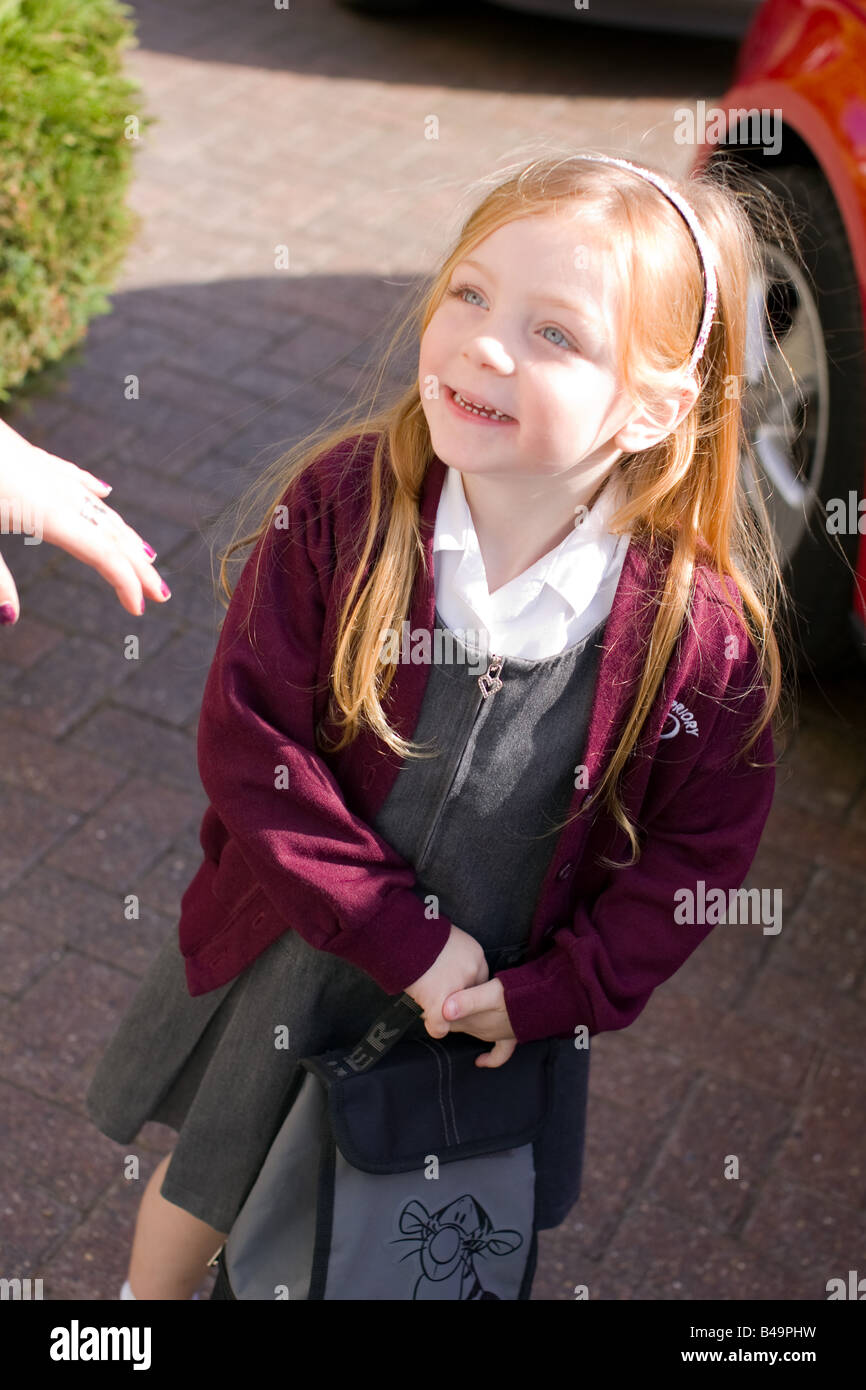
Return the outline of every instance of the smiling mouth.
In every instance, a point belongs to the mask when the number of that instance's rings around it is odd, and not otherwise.
[[[452,388],[448,387],[453,403],[467,414],[490,420],[498,420],[504,423],[509,422],[515,422],[515,418],[493,407],[475,401]]]

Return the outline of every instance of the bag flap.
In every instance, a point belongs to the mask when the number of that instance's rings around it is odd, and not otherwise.
[[[346,1049],[338,1049],[300,1061],[326,1085],[335,1142],[349,1164],[369,1173],[401,1172],[424,1166],[431,1155],[443,1162],[494,1152],[535,1141],[552,1102],[554,1051],[549,1038],[517,1046],[509,1060],[498,1068],[475,1067],[475,1058],[492,1046],[468,1034],[451,1034],[441,1041],[425,1036],[405,1037],[371,1068],[357,1073],[345,1065]]]

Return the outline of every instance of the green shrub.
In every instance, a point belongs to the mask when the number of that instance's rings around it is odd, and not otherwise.
[[[132,10],[118,0],[0,0],[0,401],[9,401],[12,388],[31,385],[33,376],[84,337],[90,317],[112,311],[106,293],[110,291],[141,220],[124,202],[136,141],[127,137],[137,119],[139,137],[155,118],[140,114],[138,86],[123,75],[123,51],[136,45]]]

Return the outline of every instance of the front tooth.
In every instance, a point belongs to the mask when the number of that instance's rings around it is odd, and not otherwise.
[[[479,408],[466,400],[459,392],[455,392],[456,397],[463,408],[469,409],[473,413],[486,415],[495,418],[504,418],[503,412],[484,409]]]

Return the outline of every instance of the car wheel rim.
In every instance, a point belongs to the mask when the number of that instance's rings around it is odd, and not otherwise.
[[[829,374],[823,331],[812,288],[798,264],[779,247],[762,245],[763,274],[751,278],[748,292],[745,385],[743,395],[744,426],[757,466],[757,476],[746,451],[741,459],[744,485],[754,507],[758,487],[768,511],[781,564],[787,563],[798,547],[819,500],[826,449],[829,414]]]

